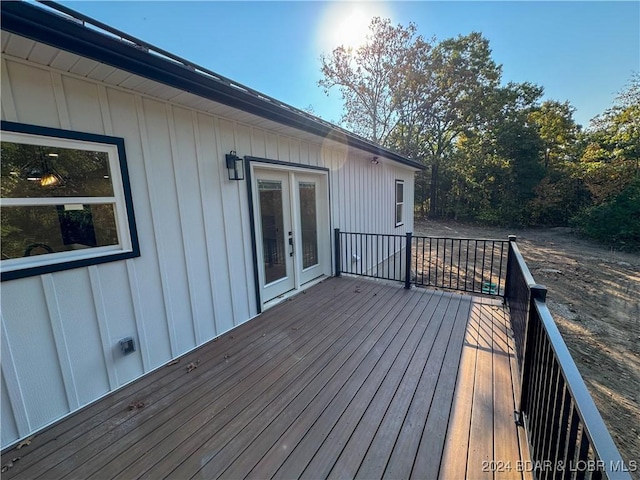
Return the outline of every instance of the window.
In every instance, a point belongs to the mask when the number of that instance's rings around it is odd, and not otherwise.
[[[403,225],[404,223],[403,211],[404,207],[404,181],[400,180],[396,180],[395,187],[395,223],[396,227]]]
[[[1,256],[0,265],[2,281],[139,256],[139,250],[127,172],[123,138],[119,138],[6,122],[2,122],[1,155]]]

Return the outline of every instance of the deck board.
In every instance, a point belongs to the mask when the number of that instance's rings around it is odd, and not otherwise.
[[[509,332],[507,310],[493,300],[479,299],[474,304],[467,329],[460,363],[458,380],[439,477],[443,479],[472,478],[512,479],[531,478],[530,472],[523,471],[521,460],[529,458],[526,443],[521,437],[523,430],[516,427],[513,413],[516,409],[517,392],[513,383],[517,376],[513,339]]]
[[[481,472],[482,460],[520,461],[525,442],[513,423],[515,363],[506,310],[494,300],[422,289],[405,290],[396,285],[349,278],[332,278],[274,307],[253,320],[128,385],[37,434],[3,478],[372,478],[482,478],[521,478],[521,472]],[[9,450],[2,455],[2,464],[19,453]],[[145,407],[129,409],[132,402],[143,402]],[[187,366],[193,362],[198,368],[187,373]]]
[[[102,437],[112,429],[123,424],[130,426],[134,421],[139,424],[137,417],[143,412],[149,416],[161,413],[161,408],[176,401],[172,396],[179,392],[184,393],[186,388],[194,388],[207,382],[221,374],[220,382],[254,363],[259,354],[270,344],[274,349],[283,339],[283,334],[266,337],[256,336],[264,327],[258,322],[250,322],[232,334],[221,337],[219,341],[208,344],[208,348],[201,348],[183,357],[179,363],[161,368],[111,395],[67,418],[54,429],[48,429],[37,435],[38,449],[21,450],[21,462],[7,473],[8,478],[27,469],[25,478],[34,478],[61,462],[69,463],[79,453],[79,449]],[[295,305],[295,308],[286,309],[281,319],[283,327],[300,321],[299,315],[305,311],[305,305]],[[202,374],[195,380],[185,373],[186,365],[199,359],[202,366],[216,361],[217,366],[207,369],[195,370],[193,374]],[[319,295],[311,298],[311,308],[325,308],[333,302],[324,296]],[[225,356],[242,357],[245,361],[229,368],[218,360]],[[134,401],[144,400],[146,405],[144,410],[129,410],[128,405]],[[37,453],[37,460],[32,462],[29,458]],[[234,336],[238,341],[230,342]],[[127,445],[119,444],[122,448]]]
[[[429,410],[427,419],[412,473],[411,478],[437,478],[445,442],[438,439],[438,433],[446,432],[456,385],[456,379],[465,331],[469,314],[469,309],[462,309],[458,306],[456,328],[452,332],[447,346],[433,400]]]
[[[494,460],[493,439],[494,434],[493,427],[493,338],[491,326],[486,323],[485,310],[477,306],[473,313],[478,316],[478,329],[476,359],[476,369],[469,444],[467,474],[479,480],[493,478],[493,470],[487,462]]]
[[[305,358],[305,364],[310,365],[305,371],[306,377],[288,389],[288,385],[283,385],[281,393],[276,400],[276,405],[255,421],[248,425],[249,434],[259,434],[263,423],[269,419],[277,416],[303,387],[309,387],[314,394],[324,389],[334,391],[336,387],[327,382],[335,378],[336,372],[345,373],[341,370],[348,358],[351,364],[361,366],[366,364],[358,357],[354,357],[352,351],[354,345],[358,345],[363,336],[368,333],[367,323],[371,318],[375,322],[380,320],[378,326],[391,324],[394,322],[386,322],[391,316],[386,314],[388,309],[391,313],[402,309],[402,303],[397,299],[388,299],[383,297],[378,305],[382,309],[369,318],[368,311],[363,311],[358,314],[360,322],[352,325],[359,327],[353,336],[342,335],[335,343],[333,338],[329,339],[329,343],[334,342],[329,350],[322,352],[322,356]],[[185,463],[176,470],[177,476],[184,478],[200,470],[205,478],[213,478],[218,474],[222,473],[238,455],[237,448],[239,441],[227,445],[212,458],[207,458],[206,464],[201,461],[209,446],[205,445],[194,452]],[[214,438],[211,442],[216,443],[220,439]],[[310,387],[307,380],[314,380]],[[336,357],[337,352],[342,354]],[[252,449],[251,455],[255,455]],[[262,398],[260,403],[265,402]]]
[[[387,405],[382,417],[382,421],[376,427],[375,435],[367,449],[366,454],[356,471],[351,469],[348,473],[361,478],[379,478],[383,476],[411,406],[415,399],[419,383],[418,379],[421,373],[430,368],[429,363],[438,362],[434,347],[440,322],[434,319],[437,309],[424,313],[428,323],[422,334],[420,341],[412,355],[411,362],[403,373],[401,381],[393,393],[393,398]],[[440,297],[438,304],[441,310],[447,303]],[[360,436],[351,439],[357,444]],[[372,418],[372,423],[377,423]]]

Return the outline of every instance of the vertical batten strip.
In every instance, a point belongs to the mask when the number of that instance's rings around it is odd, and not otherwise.
[[[59,72],[50,71],[51,80],[60,124],[61,128],[71,130],[71,123],[62,81],[62,77]]]
[[[178,211],[182,242],[182,247],[187,277],[187,288],[189,292],[191,319],[194,335],[193,342],[193,346],[200,344],[202,340],[202,336],[200,331],[198,309],[198,299],[194,287],[193,273],[191,245],[187,236],[187,230],[184,223],[185,214],[181,191],[180,172],[178,166],[180,163],[179,154],[177,146],[176,133],[173,108],[170,104],[166,104],[165,108],[167,117],[173,170],[173,181],[176,191],[176,197],[178,205]]]
[[[250,244],[251,234],[249,230],[249,222],[254,220],[247,218],[249,213],[248,198],[247,192],[242,192],[242,187],[247,185],[246,180],[241,182],[236,182],[236,190],[239,203],[240,223],[243,247],[242,264],[242,270],[245,276],[245,283],[247,290],[245,297],[246,301],[247,315],[242,321],[244,321],[252,317],[252,310],[251,305],[252,301],[255,297],[255,292],[252,291],[254,283],[252,262],[247,262],[247,255],[251,255],[251,248]],[[233,127],[234,145],[241,146],[238,131],[238,125],[234,122]],[[260,307],[256,305],[256,313]],[[249,149],[252,142],[249,140]],[[251,151],[246,153],[251,155]],[[241,155],[246,154],[243,151]],[[247,178],[246,171],[245,178]],[[249,135],[251,134],[249,129]]]
[[[55,285],[52,274],[45,274],[40,277],[42,282],[46,304],[52,328],[56,350],[63,379],[64,386],[70,411],[77,409],[80,405],[72,368],[72,364],[64,331],[62,316],[59,307]]]
[[[222,184],[226,174],[226,165],[224,165],[222,160],[217,161],[218,172],[218,176],[220,180],[220,185],[218,189],[220,193],[220,204],[222,207],[222,212],[223,222],[222,227],[225,240],[225,244],[224,248],[228,274],[231,286],[230,290],[231,296],[232,320],[233,326],[237,325],[236,317],[237,315],[237,295],[234,288],[233,274],[234,270],[230,265],[231,257],[229,247],[232,243],[229,239],[227,226],[229,221],[228,214],[228,210],[225,206],[225,196],[222,191],[223,187]],[[218,159],[224,159],[226,154],[222,149],[222,141],[219,137],[220,133],[220,123],[218,117],[214,117],[214,134],[218,155]]]
[[[17,112],[13,96],[13,91],[8,73],[6,62],[4,58],[1,59],[1,72],[2,98],[2,109],[4,112],[6,120],[11,121],[18,122]]]
[[[104,132],[107,135],[114,136],[112,122],[109,105],[107,91],[105,86],[101,84],[97,84],[97,91]]]
[[[142,154],[148,192],[151,205],[151,218],[158,256],[158,260],[165,312],[172,357],[177,356],[178,352],[176,333],[170,294],[168,286],[167,269],[163,259],[165,258],[165,250],[161,232],[159,232],[160,219],[158,211],[152,206],[156,204],[157,196],[151,174],[149,139],[147,129],[144,121],[145,115],[141,96],[135,95],[135,104],[138,120],[142,150]]]
[[[206,256],[208,263],[208,268],[210,287],[213,303],[213,324],[216,337],[220,333],[220,329],[218,321],[220,315],[219,310],[219,306],[217,297],[218,291],[216,287],[215,274],[213,267],[215,263],[212,250],[210,243],[214,237],[213,236],[210,220],[212,216],[210,212],[210,203],[207,199],[205,193],[206,186],[205,181],[204,155],[203,155],[198,118],[196,111],[192,110],[191,114],[192,118],[196,157],[196,162],[200,191],[200,196],[202,207],[202,219],[206,238],[205,243]]]
[[[102,346],[105,365],[109,382],[110,390],[116,389],[119,384],[116,370],[114,367],[114,360],[111,345],[111,337],[108,326],[108,318],[106,306],[104,300],[98,267],[95,265],[88,267],[89,272],[90,283],[97,320]]]
[[[111,391],[120,385],[111,347],[111,337],[108,326],[109,325],[106,307],[102,293],[99,271],[96,266],[92,266],[89,271],[94,302],[103,349],[105,363]],[[97,92],[104,133],[113,137],[113,130],[106,88],[103,84],[96,84]],[[99,289],[96,291],[95,286]]]
[[[129,283],[129,290],[133,307],[134,319],[136,325],[138,342],[140,346],[144,372],[148,372],[151,368],[151,364],[149,354],[150,349],[147,340],[146,333],[144,327],[144,317],[142,312],[141,301],[139,294],[139,290],[135,268],[135,263],[134,259],[128,259],[125,261]],[[114,135],[113,126],[107,91],[105,85],[98,85],[98,95],[105,135]],[[112,366],[115,377],[119,381],[117,375],[117,370],[113,364],[107,364]]]
[[[143,311],[142,306],[142,300],[139,292],[137,274],[135,263],[133,259],[126,260],[127,271],[136,326],[138,339],[139,341],[144,372],[148,372],[153,368],[150,356],[152,346],[149,343],[147,338]]]
[[[26,405],[24,400],[24,396],[20,384],[19,376],[16,367],[10,344],[5,322],[1,312],[0,313],[1,335],[0,355],[1,367],[7,387],[7,392],[13,413],[19,436],[23,437],[31,433],[32,429],[30,424]]]

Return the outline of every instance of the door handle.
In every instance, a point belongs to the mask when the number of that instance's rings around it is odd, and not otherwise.
[[[290,256],[292,257],[294,254],[293,242],[293,238],[290,236],[288,240],[290,247]]]

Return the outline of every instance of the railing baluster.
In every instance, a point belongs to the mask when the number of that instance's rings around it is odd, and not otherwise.
[[[492,241],[491,250],[491,256],[489,270],[489,292],[487,293],[492,293],[494,290],[492,282],[493,278],[493,267],[494,263],[495,247],[495,241]]]
[[[442,265],[440,268],[440,273],[442,273],[442,278],[440,285],[444,286],[444,277],[447,272],[447,239],[443,237],[442,242]]]
[[[445,288],[445,279],[447,268],[447,239],[443,239],[443,255],[442,276],[442,281],[441,285]]]
[[[368,234],[364,234],[365,256],[366,261],[366,265],[365,272],[369,272],[370,270],[369,247],[369,236]]]
[[[559,400],[563,381],[557,362],[553,360],[552,375],[552,382],[550,396],[548,397],[547,404],[546,427],[544,433],[543,441],[541,447],[542,457],[546,460],[552,460],[552,444],[557,441],[557,426],[559,415],[560,404]],[[549,470],[543,473],[545,479],[550,477],[551,473]]]
[[[398,276],[398,271],[396,263],[397,253],[397,237],[393,235],[393,277],[391,278],[396,279]]]
[[[421,284],[424,285],[424,279],[425,259],[425,251],[426,239],[422,238],[422,249],[421,268],[421,273],[422,271],[421,280]]]
[[[389,237],[383,237],[382,238],[382,245],[384,245],[384,239],[386,238],[387,240],[387,262],[386,260],[387,268],[387,278],[389,275]],[[382,276],[384,279],[384,263],[382,266]]]
[[[580,424],[580,420],[574,403],[571,410],[571,421],[570,425],[566,451],[564,456],[564,460],[563,464],[567,466],[564,477],[566,479],[571,478],[573,468],[576,464],[577,445],[576,444],[578,436]]]
[[[452,288],[452,282],[453,268],[454,248],[454,241],[455,240],[451,239],[451,247],[450,258],[449,279],[449,288]]]
[[[380,261],[381,247],[379,239],[380,235],[376,234],[376,276],[379,277],[380,275],[380,271],[379,273],[380,267]]]
[[[503,277],[503,273],[502,268],[503,264],[504,248],[504,242],[500,242],[500,252],[499,273],[499,278],[500,282],[497,291],[498,295],[505,295],[506,286],[505,285],[502,281]]]
[[[588,468],[583,468],[586,464],[589,458],[588,457],[590,444],[583,426],[581,434],[580,444],[577,458],[576,469],[577,471],[576,480],[584,480]]]
[[[559,465],[559,462],[563,460],[566,449],[566,445],[569,426],[570,415],[572,400],[567,386],[563,382],[562,395],[563,396],[561,413],[557,430],[558,440],[555,449],[555,456],[551,457],[554,461],[553,465]],[[554,474],[554,480],[558,480],[562,478],[562,474],[561,470],[557,470]]]
[[[486,275],[485,271],[485,267],[486,247],[486,241],[483,241],[482,263],[481,270],[481,275],[480,284],[481,292],[484,288]]]
[[[439,257],[439,240],[437,237],[435,240],[435,249],[434,276],[434,280],[436,287],[438,284],[438,277]]]
[[[549,418],[550,414],[549,409],[551,389],[555,382],[553,372],[553,350],[549,344],[545,353],[543,364],[544,365],[543,386],[541,390],[541,395],[538,401],[539,405],[539,430],[535,438],[536,446],[538,453],[538,457],[542,460],[547,460],[545,453],[545,436],[549,430]]]
[[[474,292],[475,290],[476,262],[477,264],[477,240],[473,240],[473,247],[469,250],[473,252],[473,258],[471,262],[471,271],[468,271],[468,275],[470,276],[471,282],[471,286],[469,291]]]
[[[532,365],[531,374],[527,383],[526,410],[531,431],[537,431],[538,423],[538,405],[537,400],[539,395],[539,391],[541,387],[540,380],[542,374],[541,357],[543,353],[544,346],[543,335],[539,335],[537,330],[532,339],[532,343],[531,354],[528,358]],[[532,458],[536,458],[535,445],[532,445],[532,450],[531,452]]]
[[[428,276],[428,284],[431,285],[431,279],[432,251],[432,238],[429,238],[429,260],[428,267],[429,271]]]
[[[460,291],[460,272],[462,246],[462,240],[458,240],[458,253],[457,270],[456,289]]]
[[[469,250],[469,242],[470,242],[467,238],[467,244],[465,262],[465,268],[464,272],[465,284],[464,291],[468,291],[467,285],[468,277],[468,270]]]

